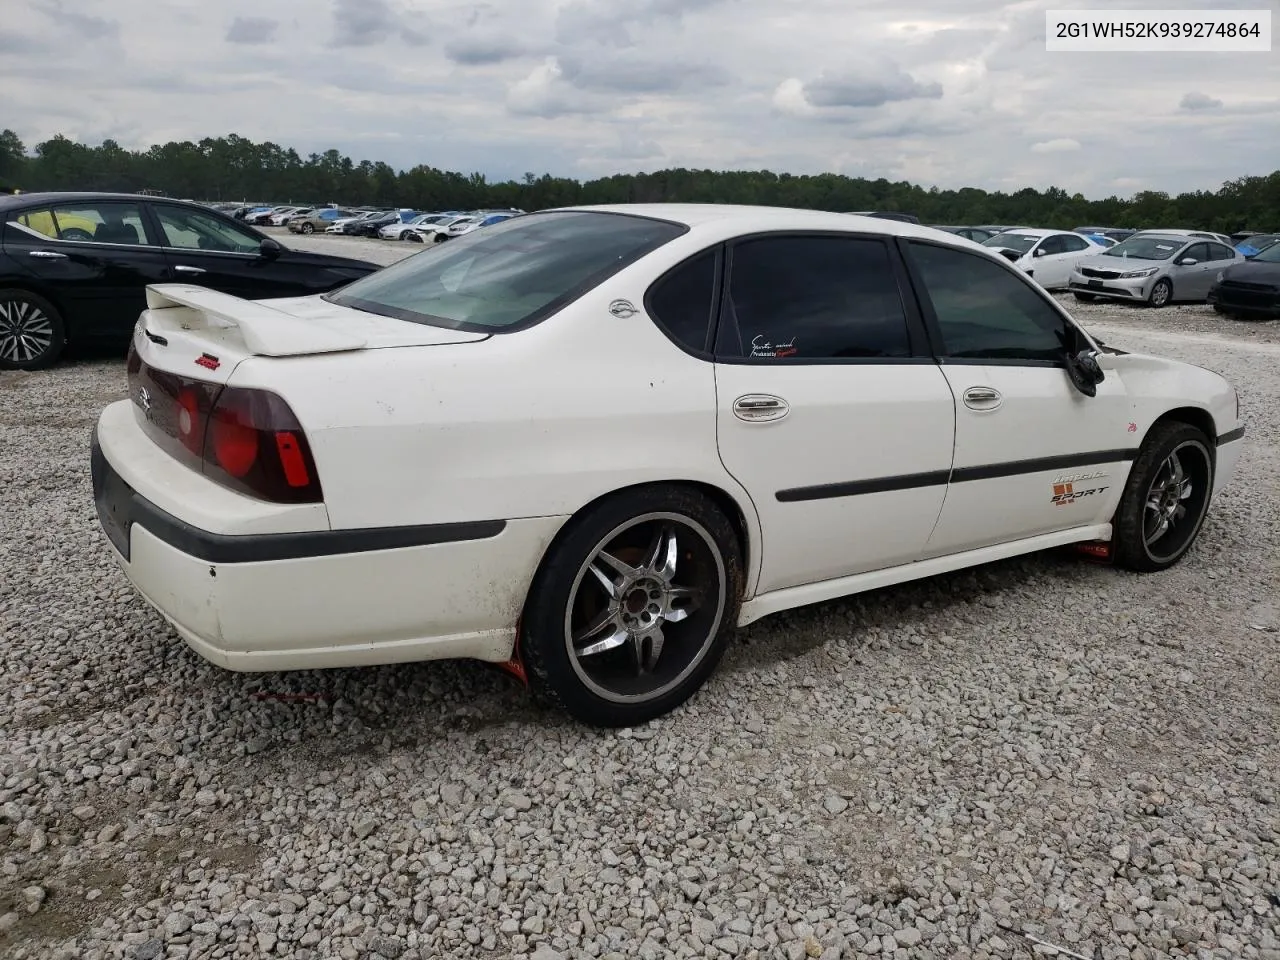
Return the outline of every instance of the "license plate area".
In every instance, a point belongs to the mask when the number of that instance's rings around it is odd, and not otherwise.
[[[1102,280],[1098,279],[1088,279],[1088,286],[1095,288],[1100,288],[1104,285]]]

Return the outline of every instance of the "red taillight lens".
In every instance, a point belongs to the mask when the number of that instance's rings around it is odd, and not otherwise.
[[[231,488],[259,498],[285,503],[321,502],[322,493],[306,436],[292,410],[280,396],[269,391],[227,386],[219,393],[210,412],[203,456],[205,475]]]
[[[214,410],[209,427],[209,441],[216,463],[232,477],[243,478],[249,473],[257,460],[259,449],[258,433],[235,405],[220,400]]]
[[[279,503],[316,503],[324,500],[306,435],[287,401],[271,391],[220,385],[153,368],[132,351],[128,366],[129,388],[140,425],[161,448],[223,486],[253,497]]]

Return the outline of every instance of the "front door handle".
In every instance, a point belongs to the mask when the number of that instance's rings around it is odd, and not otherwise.
[[[965,390],[963,396],[964,403],[971,409],[983,411],[994,410],[1002,404],[1002,396],[999,391],[991,387],[975,386]]]
[[[763,422],[780,420],[788,414],[789,406],[784,399],[772,395],[758,394],[749,394],[737,398],[733,405],[734,413],[739,419],[750,422]]]
[[[176,265],[174,268],[175,272],[191,275],[205,274],[205,269],[193,266],[185,265]]]
[[[29,257],[44,259],[67,259],[67,255],[59,252],[44,250],[34,250],[29,252]]]

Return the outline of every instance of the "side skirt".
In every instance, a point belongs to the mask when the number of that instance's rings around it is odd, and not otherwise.
[[[1019,555],[1053,549],[1071,544],[1092,541],[1111,541],[1113,525],[1105,523],[1047,534],[964,552],[821,582],[786,588],[760,595],[744,603],[738,619],[738,626],[744,626],[771,614],[790,609],[992,562]]]

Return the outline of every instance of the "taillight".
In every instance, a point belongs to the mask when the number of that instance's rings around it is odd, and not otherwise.
[[[322,492],[307,438],[293,411],[282,397],[268,390],[224,386],[156,369],[141,361],[134,350],[128,361],[129,387],[139,422],[157,445],[215,482],[254,497],[280,503],[305,503],[322,502]]]
[[[227,386],[219,393],[209,414],[203,449],[203,473],[224,485],[256,497],[278,502],[321,502],[322,494],[314,463],[305,435],[292,410],[282,398],[270,391]]]

